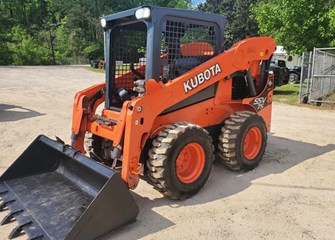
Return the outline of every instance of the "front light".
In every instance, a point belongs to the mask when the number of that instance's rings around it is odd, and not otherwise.
[[[106,19],[102,18],[101,21],[101,25],[104,29],[105,28],[107,24]]]
[[[136,19],[140,20],[141,19],[145,19],[150,18],[151,14],[150,8],[146,7],[139,9],[135,12],[135,15]]]

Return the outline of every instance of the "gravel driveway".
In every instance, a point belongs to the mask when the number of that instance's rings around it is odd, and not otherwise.
[[[334,239],[335,233],[335,111],[320,110],[274,103],[272,127],[265,155],[262,162],[255,170],[245,173],[230,172],[221,163],[216,162],[207,184],[196,196],[184,201],[173,201],[164,198],[143,180],[132,194],[141,209],[136,223],[107,235],[102,239],[249,239]],[[73,99],[76,92],[98,82],[104,81],[104,74],[92,72],[82,67],[55,66],[57,67],[0,67],[0,173],[2,173],[31,142],[38,135],[42,133],[50,137],[58,136],[69,143]],[[0,240],[5,238],[16,223],[15,222],[0,228]],[[5,216],[7,212],[0,212],[0,219]]]

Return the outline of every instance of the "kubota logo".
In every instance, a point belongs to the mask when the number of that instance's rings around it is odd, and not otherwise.
[[[198,74],[192,78],[183,83],[185,93],[186,93],[197,87],[202,84],[206,81],[210,80],[212,77],[217,75],[222,72],[222,71],[219,64],[215,64],[202,72]]]

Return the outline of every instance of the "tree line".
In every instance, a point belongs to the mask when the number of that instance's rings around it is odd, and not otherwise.
[[[191,8],[191,0],[0,0],[0,65],[7,65],[11,64],[18,65],[68,64],[78,63],[88,59],[97,59],[103,57],[103,32],[101,27],[99,18],[104,14],[108,14],[124,10],[143,5],[152,5],[181,8]]]
[[[153,5],[187,9],[193,9],[225,15],[228,21],[225,31],[225,48],[229,47],[234,43],[247,37],[266,35],[274,37],[278,45],[283,45],[289,51],[293,53],[300,53],[311,50],[315,47],[322,47],[335,46],[335,0],[208,0],[196,6],[192,5],[192,0],[0,0],[0,65],[11,65],[71,64],[81,62],[87,59],[97,59],[103,57],[103,35],[99,19],[104,14],[108,14],[143,5]]]
[[[200,10],[222,14],[228,17],[228,22],[225,34],[226,38],[226,45],[230,46],[234,43],[247,37],[262,35],[271,36],[276,40],[277,45],[283,45],[288,52],[300,54],[304,52],[313,50],[313,47],[326,47],[335,46],[335,0],[208,0],[204,3],[199,5]]]

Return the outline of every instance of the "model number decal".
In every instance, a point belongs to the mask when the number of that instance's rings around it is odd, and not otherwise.
[[[260,110],[264,108],[264,105],[266,101],[266,97],[258,97],[260,98],[255,98],[253,104],[257,109],[258,110]]]
[[[206,69],[202,72],[198,74],[190,79],[183,83],[184,91],[186,93],[196,88],[200,85],[204,83],[206,81],[208,81],[213,77],[217,75],[222,72],[221,68],[219,64],[216,64]]]

